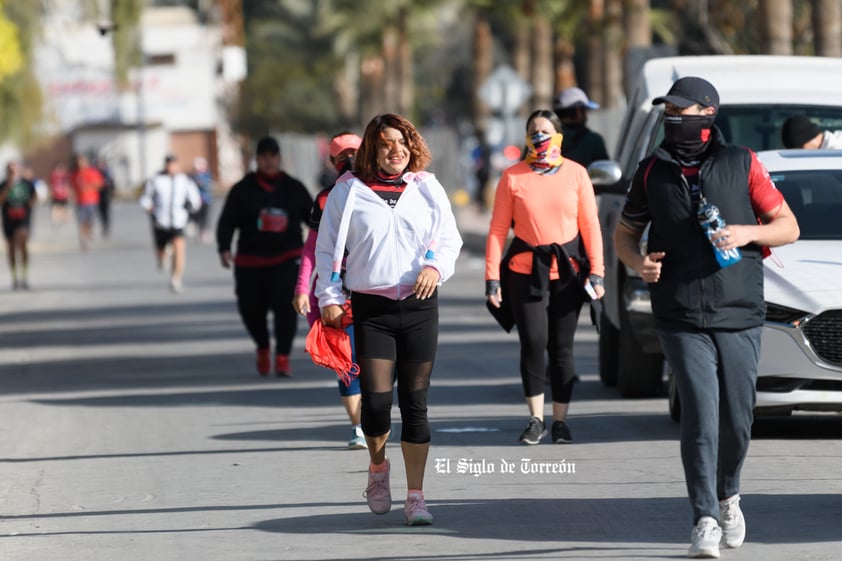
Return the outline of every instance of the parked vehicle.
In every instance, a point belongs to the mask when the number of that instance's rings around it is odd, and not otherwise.
[[[826,411],[842,411],[842,284],[839,280],[842,275],[842,151],[782,150],[757,153],[778,188],[783,194],[799,222],[801,233],[799,240],[792,244],[773,249],[773,256],[764,260],[764,294],[767,310],[762,339],[761,358],[758,372],[756,414],[791,414],[793,410]],[[671,374],[668,379],[670,416],[677,422],[680,418],[680,405]]]
[[[599,210],[605,246],[606,292],[599,342],[600,379],[607,386],[615,386],[623,397],[642,397],[656,395],[662,390],[664,371],[660,343],[655,333],[648,287],[638,275],[619,261],[613,246],[613,233],[620,216],[627,189],[639,161],[651,153],[663,138],[662,125],[663,105],[651,106],[652,98],[665,94],[675,79],[690,75],[701,76],[713,83],[719,92],[721,103],[716,122],[728,141],[758,150],[781,148],[780,130],[784,119],[796,113],[806,114],[828,129],[842,129],[842,59],[825,57],[756,56],[733,56],[670,57],[650,60],[644,65],[638,83],[630,97],[615,151],[616,160],[595,162],[588,168],[599,198]]]

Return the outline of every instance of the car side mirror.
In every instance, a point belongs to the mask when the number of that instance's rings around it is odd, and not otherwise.
[[[623,193],[626,191],[626,185],[621,183],[622,177],[622,172],[617,162],[610,160],[598,160],[591,163],[588,167],[588,174],[597,194],[604,192]]]

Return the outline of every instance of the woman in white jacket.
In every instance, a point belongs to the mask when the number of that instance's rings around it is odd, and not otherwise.
[[[389,477],[390,464],[384,452],[391,428],[390,417],[395,377],[402,420],[401,448],[406,468],[407,494],[404,510],[408,525],[432,524],[432,518],[423,501],[422,486],[431,433],[427,416],[427,393],[437,345],[438,321],[437,287],[451,276],[462,244],[446,192],[433,174],[422,171],[431,162],[430,150],[412,123],[395,114],[383,114],[369,122],[352,171],[341,176],[327,199],[316,246],[317,292],[322,320],[328,326],[339,327],[346,297],[343,290],[350,291],[357,360],[359,364],[362,395],[362,425],[371,459],[365,497],[372,512],[385,515],[391,508]],[[344,284],[341,273],[344,258]]]

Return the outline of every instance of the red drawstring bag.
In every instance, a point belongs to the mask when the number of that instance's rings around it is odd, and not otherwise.
[[[353,362],[350,338],[344,328],[327,327],[318,319],[312,326],[306,338],[305,349],[310,355],[314,364],[328,368],[333,369],[347,387],[359,374],[359,366]]]

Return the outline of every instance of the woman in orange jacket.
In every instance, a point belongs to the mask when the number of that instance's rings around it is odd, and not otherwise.
[[[593,187],[584,166],[561,156],[562,134],[560,120],[551,110],[537,110],[527,119],[526,158],[504,171],[497,187],[486,247],[486,294],[490,307],[508,306],[517,327],[521,346],[520,370],[530,418],[519,440],[525,444],[538,444],[546,434],[544,419],[545,352],[549,351],[549,369],[553,407],[552,442],[563,443],[573,441],[566,420],[576,376],[572,348],[580,310],[587,298],[586,289],[597,299],[603,296],[603,246]],[[503,249],[510,229],[514,230],[515,238],[504,258]],[[501,280],[506,290],[501,292]]]

